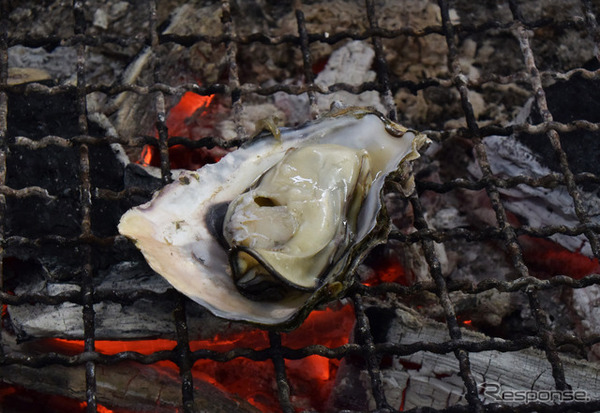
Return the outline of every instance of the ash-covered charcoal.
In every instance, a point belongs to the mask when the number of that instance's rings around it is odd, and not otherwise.
[[[73,406],[90,410],[309,411],[477,411],[482,410],[599,411],[600,401],[596,383],[598,350],[598,275],[600,268],[586,237],[566,234],[595,231],[600,213],[597,158],[600,136],[571,123],[572,132],[558,132],[589,219],[576,216],[548,135],[489,136],[491,131],[529,130],[542,121],[532,100],[547,98],[553,119],[564,124],[581,119],[600,123],[600,86],[595,65],[584,65],[596,56],[598,4],[592,1],[526,0],[502,2],[456,0],[276,2],[260,0],[242,1],[48,0],[41,5],[32,0],[2,2],[0,13],[8,27],[0,52],[8,62],[8,82],[1,84],[0,113],[6,113],[7,140],[0,156],[5,157],[6,176],[0,170],[0,211],[3,215],[0,276],[3,301],[0,384],[0,403],[27,392],[75,398]],[[314,308],[298,330],[302,343],[288,334],[218,318],[192,300],[187,300],[151,269],[134,243],[117,233],[117,222],[126,209],[143,204],[171,177],[175,187],[189,189],[215,165],[201,166],[194,154],[214,145],[232,149],[264,127],[321,122],[332,100],[347,105],[375,106],[388,117],[429,135],[436,143],[413,167],[417,191],[406,197],[399,173],[381,191],[393,225],[390,235],[357,269],[316,282],[318,294],[286,328],[293,328]],[[565,400],[512,404],[493,399],[490,390],[582,389],[591,401],[564,404]],[[242,396],[237,378],[232,386],[220,379],[253,375],[255,367],[264,371],[264,383]],[[194,241],[195,213],[185,212],[165,227]],[[236,281],[252,295],[252,275],[240,267],[253,261],[238,253]],[[216,258],[206,244],[193,249],[190,267],[207,265]],[[128,340],[170,339],[136,344],[109,354],[101,340]],[[319,305],[338,297],[348,302],[346,316]],[[349,327],[342,332],[315,323],[324,314]],[[169,253],[174,240],[159,233],[157,253]],[[175,209],[198,201],[196,195],[167,201]],[[509,180],[483,179],[479,167],[488,161],[495,176]],[[234,154],[210,153],[210,163],[226,164]],[[232,282],[228,267],[215,278],[210,270],[207,279]],[[539,179],[543,185],[512,185],[522,178]],[[186,96],[192,95],[197,103],[178,113]],[[67,356],[65,343],[57,338],[78,340]],[[203,290],[214,299],[219,282]],[[366,250],[349,258],[352,269]],[[258,280],[269,286],[268,268]],[[175,373],[161,371],[166,360]],[[264,197],[256,205],[273,208]],[[233,172],[248,176],[244,165]],[[233,192],[237,198],[251,183]],[[177,163],[180,153],[191,162]],[[186,167],[200,172],[174,171]]]
[[[79,180],[76,172],[79,168],[79,155],[76,147],[62,147],[51,145],[44,148],[34,149],[24,146],[12,145],[7,157],[7,185],[17,189],[35,185],[44,188],[52,198],[42,197],[8,197],[5,227],[7,235],[35,238],[42,237],[52,234],[67,237],[75,237],[79,235],[81,218],[79,195]],[[52,95],[9,93],[9,101],[7,119],[7,134],[11,142],[23,136],[36,141],[48,135],[63,136],[68,139],[78,134],[78,129],[75,93],[66,92]],[[21,260],[32,259],[46,268],[46,273],[52,278],[61,278],[67,276],[75,276],[80,273],[81,267],[77,248],[50,242],[45,248],[7,247],[7,256],[17,256]]]
[[[600,334],[600,309],[597,304],[600,300],[600,286],[596,285],[592,285],[585,288],[572,290],[570,293],[572,294],[571,301],[574,310],[580,318],[578,321],[577,330],[589,334]],[[590,346],[587,358],[596,362],[600,361],[600,342]]]
[[[149,195],[161,187],[162,183],[158,171],[152,168],[147,168],[135,163],[127,163],[124,170],[124,188],[137,188],[145,192],[147,194],[132,194],[132,196],[127,199],[134,205],[138,205],[141,203],[146,202],[150,199]]]
[[[34,92],[25,94],[9,93],[7,137],[12,144],[7,159],[7,184],[14,188],[23,188],[31,186],[39,186],[46,190],[52,199],[31,197],[27,198],[10,198],[7,229],[10,234],[32,237],[38,237],[49,234],[53,234],[71,237],[80,234],[79,224],[81,220],[79,187],[81,179],[78,172],[80,168],[80,153],[76,144],[71,144],[67,147],[50,144],[37,148],[24,144],[24,140],[36,142],[47,136],[57,136],[69,140],[80,134],[77,109],[77,98],[74,91],[68,91],[50,95]],[[123,165],[119,163],[111,147],[106,143],[90,146],[90,176],[92,188],[96,187],[119,191],[123,189]],[[91,123],[89,134],[93,136],[102,136],[103,132]]]
[[[175,368],[161,366],[154,364],[147,365],[129,360],[125,360],[120,362],[97,366],[95,386],[98,393],[98,401],[104,406],[111,406],[100,411],[171,413],[177,409],[181,402],[181,384],[179,374]],[[50,412],[81,411],[81,402],[85,397],[86,389],[85,366],[66,366],[58,364],[36,366],[13,364],[0,368],[0,379],[4,385],[13,385],[2,398],[3,412],[19,413],[39,411],[40,402],[45,401],[43,411]],[[221,388],[205,380],[196,380],[190,391],[194,393],[193,411],[239,413],[260,413],[260,410],[253,406],[247,401],[228,393]],[[42,355],[49,351],[65,352],[65,348],[58,343],[50,340],[26,343],[20,346],[3,336],[3,347],[5,351],[26,348],[29,355]],[[73,402],[57,409],[54,400],[60,400],[61,396]]]
[[[167,282],[153,272],[143,260],[127,261],[123,258],[121,262],[99,269],[95,279],[95,293],[98,297],[111,296],[116,292],[121,298],[141,293],[146,295],[131,302],[102,301],[94,305],[95,317],[95,338],[100,339],[145,339],[158,337],[176,339],[172,317],[177,302],[176,297]],[[48,305],[40,303],[29,303],[16,306],[8,306],[11,327],[20,341],[50,337],[59,337],[67,339],[84,339],[84,331],[81,305],[70,301],[55,305]],[[12,262],[8,265],[7,278],[11,280],[18,275],[20,280],[12,290],[18,295],[39,294],[52,297],[60,294],[79,293],[81,289],[77,279],[60,280],[49,277],[42,266],[32,260],[25,262]],[[190,331],[190,339],[209,339],[218,333],[222,335],[237,333],[246,329],[244,325],[228,323],[211,315],[200,307],[190,302],[187,308],[188,324]]]
[[[556,275],[566,275],[576,279],[598,272],[600,268],[594,257],[588,238],[584,235],[569,236],[559,231],[549,236],[550,240],[523,235],[518,238],[523,254],[523,259],[531,275],[544,279]],[[493,173],[503,178],[521,176],[540,178],[563,173],[558,158],[546,133],[534,134],[519,133],[511,136],[487,136],[483,140]],[[580,225],[580,219],[575,212],[573,198],[563,183],[558,182],[547,187],[539,187],[522,184],[509,188],[498,189],[504,197],[503,205],[509,211],[515,214],[516,218],[509,217],[514,225],[526,225],[535,229],[563,225],[566,229]],[[540,303],[549,318],[549,324],[557,331],[588,335],[598,334],[598,329],[593,306],[588,304],[596,295],[595,286],[584,289],[557,288],[540,292]],[[575,75],[566,81],[559,81],[545,88],[547,104],[554,121],[567,123],[578,120],[600,122],[600,82]],[[597,175],[600,171],[596,154],[600,152],[600,133],[577,128],[571,132],[559,132],[561,148],[567,155],[569,169],[574,173],[590,173]],[[481,329],[494,335],[517,338],[523,334],[535,334],[536,322],[528,310],[524,296],[511,300],[510,311],[506,314],[501,325]],[[591,180],[577,185],[585,212],[593,223],[600,223],[600,186]],[[516,118],[517,123],[537,124],[543,121],[535,101],[531,99],[524,107]],[[597,358],[598,350],[596,345],[588,354],[580,349],[562,349],[578,357]],[[490,206],[480,205],[477,214],[489,225],[495,225],[495,218],[491,221],[485,218],[486,210],[489,217]],[[479,168],[472,163],[468,168],[475,177],[482,177]]]
[[[77,302],[86,255],[83,245],[78,240],[82,230],[80,159],[80,150],[74,139],[80,135],[77,111],[77,96],[73,90],[49,95],[35,92],[23,93],[9,92],[8,119],[8,134],[10,149],[7,159],[7,185],[15,189],[37,186],[47,191],[48,196],[8,197],[5,226],[7,236],[22,237],[38,240],[39,244],[24,242],[9,243],[5,251],[4,288],[17,294],[37,294],[52,296],[73,294]],[[148,200],[152,192],[160,186],[160,179],[150,174],[142,166],[126,163],[118,149],[105,142],[88,144],[91,192],[93,197],[90,214],[92,233],[98,237],[112,237],[117,235],[116,226],[123,212],[133,206]],[[96,315],[97,337],[151,337],[166,335],[172,331],[172,303],[141,300],[129,305],[114,303],[99,304],[95,307]],[[11,328],[21,340],[40,337],[84,338],[80,304],[69,302],[57,305],[29,304],[7,307]],[[128,287],[145,285],[148,277],[161,281],[145,264],[142,257],[132,245],[118,242],[109,247],[93,246],[91,259],[94,267],[98,269],[98,291],[106,293],[111,274],[121,276],[120,294]],[[118,193],[128,188],[138,188],[130,197],[103,198],[97,195],[102,192]],[[72,142],[67,146],[39,143],[47,136],[58,136]],[[132,262],[133,267],[144,265],[139,271],[124,270],[118,265],[123,262]],[[90,136],[104,136],[104,132],[90,121]],[[55,236],[65,237],[73,242],[63,242]],[[114,324],[115,317],[120,319],[120,323]]]
[[[336,383],[328,401],[328,407],[333,411],[339,411],[345,409],[352,411],[368,411],[371,407],[372,399],[369,394],[370,385],[368,376],[367,365],[363,357],[356,355],[348,355],[343,359],[336,377]],[[386,343],[387,337],[397,315],[395,311],[391,306],[381,305],[369,305],[365,310],[365,315],[367,316],[375,345]],[[382,368],[389,367],[392,358],[386,355],[378,360]],[[357,335],[356,329],[351,333],[350,342],[355,342]]]
[[[499,136],[489,136],[483,139],[493,172],[501,177],[527,176],[538,178],[554,173],[562,173],[555,151],[545,133],[533,135],[521,133],[505,137]],[[501,190],[509,199],[505,204],[506,208],[517,215],[521,219],[521,223],[534,227],[557,225],[575,226],[579,224],[579,219],[575,213],[572,199],[565,185],[556,185],[552,188],[518,185],[517,187]],[[545,89],[548,107],[555,121],[566,123],[576,120],[600,121],[600,81],[574,76],[567,81],[560,81]],[[600,172],[600,168],[595,155],[600,152],[600,132],[578,129],[571,132],[559,133],[561,146],[567,156],[569,169],[574,173],[590,172],[596,175]],[[588,182],[579,185],[581,199],[585,211],[593,222],[600,222],[600,185]],[[593,255],[586,236],[569,236],[558,233],[551,236],[554,241],[571,251],[581,253],[589,257]],[[533,124],[543,121],[536,104],[532,99],[520,113],[516,120]],[[478,177],[480,176],[479,168],[473,164],[470,168],[471,173]]]
[[[409,354],[395,355],[393,350],[380,359],[381,382],[389,405],[396,409],[405,410],[420,407],[439,409],[467,403],[465,385],[459,374],[458,364],[448,332],[443,324],[423,317],[413,310],[394,304],[392,308],[376,299],[369,301],[366,310],[370,320],[376,326],[385,324],[385,329],[374,336],[375,343],[394,343]],[[469,353],[470,370],[480,387],[480,394],[485,404],[499,401],[489,389],[496,386],[504,391],[546,390],[554,388],[554,378],[543,351],[537,349],[525,348],[507,352],[495,350]],[[341,364],[330,404],[338,408],[350,408],[362,411],[375,408],[375,401],[370,392],[370,376],[362,359],[346,357]],[[564,356],[562,361],[566,378],[573,388],[588,391],[588,397],[600,397],[595,380],[599,366]],[[489,337],[466,328],[461,328],[464,340],[476,343],[489,342]],[[436,348],[436,352],[420,351],[415,343],[425,343]],[[515,366],[519,366],[521,374],[514,375]]]
[[[40,144],[40,140],[49,136],[58,136],[66,140],[73,139],[80,134],[77,111],[77,98],[74,90],[50,95],[31,91],[25,94],[10,91],[7,118],[7,131],[10,147],[7,158],[6,184],[15,189],[37,186],[47,191],[48,196],[6,197],[7,208],[5,223],[5,235],[39,240],[40,245],[18,242],[8,244],[5,255],[13,258],[7,261],[5,287],[11,290],[29,276],[22,271],[32,271],[32,275],[39,276],[48,281],[78,280],[83,270],[84,259],[81,244],[76,241],[82,231],[80,160],[79,146],[73,141],[67,147],[51,144]],[[146,197],[138,191],[135,196],[121,199],[103,199],[94,197],[91,212],[92,232],[99,237],[115,236],[117,223],[122,213],[132,206],[148,200],[152,191],[158,187],[160,180],[131,166],[125,166],[115,151],[108,143],[89,144],[90,180],[92,195],[97,194],[97,189],[118,192],[134,185],[139,188],[149,188]],[[124,248],[116,244],[114,248],[98,248],[94,250],[93,261],[101,268],[117,262],[139,256],[133,248]],[[103,136],[103,132],[91,121],[89,134],[93,136]],[[73,244],[52,238],[57,236],[75,240]]]
[[[351,41],[331,53],[325,65],[315,78],[315,84],[324,91],[336,84],[344,83],[354,86],[360,86],[375,79],[375,72],[371,69],[375,55],[371,45],[364,41]],[[380,94],[376,91],[367,91],[360,94],[356,94],[341,90],[328,94],[317,94],[316,99],[316,105],[320,113],[327,111],[334,102],[342,102],[347,106],[364,106],[373,107],[385,114]],[[283,111],[289,125],[301,124],[311,118],[307,95],[292,95],[281,92],[274,94],[275,105]]]

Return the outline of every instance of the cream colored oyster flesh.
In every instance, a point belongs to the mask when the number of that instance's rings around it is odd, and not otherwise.
[[[334,144],[315,144],[289,150],[282,160],[262,175],[258,183],[232,201],[225,217],[223,233],[229,245],[237,249],[230,259],[235,282],[242,293],[252,298],[270,300],[281,298],[275,291],[278,282],[283,282],[284,286],[306,290],[314,290],[321,276],[336,258],[336,252],[348,246],[354,236],[359,210],[372,181],[369,154],[365,149],[357,150]],[[265,294],[264,284],[273,286],[271,291]]]
[[[281,137],[263,136],[226,155],[217,164],[207,165],[195,172],[183,171],[173,182],[159,191],[151,201],[124,214],[119,225],[119,232],[134,241],[154,271],[166,278],[175,288],[220,317],[289,329],[298,324],[315,306],[337,297],[348,286],[353,271],[371,248],[386,239],[389,229],[381,199],[381,193],[386,176],[419,156],[417,150],[428,140],[425,136],[388,120],[370,109],[350,108],[330,114],[296,129],[282,130]],[[256,284],[267,292],[253,291]],[[269,290],[272,281],[277,288]]]

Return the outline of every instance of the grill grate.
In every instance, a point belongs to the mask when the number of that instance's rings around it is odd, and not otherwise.
[[[573,30],[591,37],[597,46],[600,36],[596,15],[599,5],[587,0],[580,1],[581,17],[558,16],[554,19],[528,20],[517,0],[508,2],[513,19],[505,22],[494,19],[474,25],[454,23],[451,17],[452,2],[438,0],[441,25],[416,28],[385,29],[379,26],[377,1],[365,1],[365,15],[369,26],[364,30],[341,30],[334,33],[310,33],[301,10],[296,10],[297,35],[237,34],[229,0],[221,1],[222,34],[216,36],[160,34],[157,1],[150,0],[141,8],[149,23],[148,32],[137,38],[89,34],[85,1],[73,0],[73,36],[19,37],[8,32],[11,2],[2,0],[0,49],[0,287],[4,289],[4,264],[11,251],[22,247],[38,249],[53,243],[82,250],[80,291],[15,294],[0,290],[1,304],[15,306],[33,303],[52,305],[69,302],[82,306],[85,352],[71,356],[53,353],[33,354],[0,350],[0,364],[39,367],[55,364],[71,367],[85,365],[87,412],[98,412],[97,367],[127,361],[148,364],[169,360],[177,365],[181,378],[182,411],[194,412],[194,380],[191,369],[196,361],[206,359],[224,362],[243,357],[253,360],[271,360],[274,366],[279,400],[283,413],[296,411],[284,361],[315,355],[331,358],[361,356],[366,362],[376,412],[398,411],[387,400],[378,360],[385,355],[404,356],[421,351],[439,354],[453,353],[458,361],[459,374],[465,384],[467,404],[459,404],[440,410],[423,407],[413,411],[478,412],[527,412],[600,411],[600,400],[572,401],[549,405],[532,402],[515,405],[484,404],[469,363],[471,353],[487,351],[512,352],[532,347],[544,350],[557,390],[570,389],[558,348],[566,344],[584,348],[600,342],[598,334],[581,338],[555,331],[549,323],[538,293],[562,286],[577,289],[600,284],[600,273],[577,280],[562,275],[543,280],[531,276],[518,237],[522,235],[543,238],[556,234],[585,235],[596,258],[600,260],[600,224],[589,216],[581,201],[580,185],[600,183],[600,177],[588,172],[574,173],[561,146],[561,134],[574,131],[599,131],[600,123],[577,119],[566,123],[554,121],[546,100],[544,80],[598,79],[600,71],[581,68],[566,70],[539,69],[531,43],[534,29]],[[355,94],[373,90],[379,92],[390,119],[398,119],[394,96],[401,88],[415,94],[433,87],[458,90],[466,128],[428,130],[428,136],[439,142],[460,138],[473,142],[476,160],[483,174],[479,180],[456,178],[440,183],[418,180],[418,191],[410,198],[416,231],[409,234],[394,231],[390,238],[406,245],[420,243],[433,280],[408,286],[386,283],[371,287],[358,284],[349,295],[356,311],[356,342],[332,349],[317,345],[293,350],[282,345],[280,333],[269,333],[270,347],[260,350],[237,348],[227,352],[190,348],[185,299],[171,290],[164,293],[141,290],[135,293],[96,292],[94,279],[97,269],[93,256],[98,249],[109,249],[128,242],[119,236],[98,236],[92,229],[92,205],[100,200],[121,201],[150,194],[146,189],[133,187],[119,191],[93,186],[90,177],[90,147],[109,142],[128,146],[159,145],[161,184],[170,182],[169,146],[181,145],[191,148],[216,146],[221,141],[211,137],[197,141],[168,137],[166,122],[167,98],[190,90],[202,95],[217,94],[231,98],[232,116],[240,139],[228,143],[234,147],[247,137],[241,119],[246,99],[253,96],[271,96],[277,92],[295,95],[307,94],[312,116],[318,115],[316,96],[343,90]],[[52,234],[34,238],[7,233],[4,223],[8,212],[7,199],[39,198],[51,202],[57,197],[38,185],[15,189],[7,185],[7,153],[16,146],[41,151],[49,147],[76,148],[78,152],[80,234],[74,237]],[[107,301],[126,304],[145,298],[156,300],[175,299],[173,322],[178,345],[173,350],[144,355],[128,351],[109,356],[95,351],[96,332],[94,304]],[[389,293],[410,298],[426,291],[437,294],[451,339],[444,342],[378,343],[374,338],[363,300]],[[525,293],[537,326],[537,334],[509,340],[465,340],[450,293],[458,291],[472,295],[492,290]],[[11,140],[8,136],[8,93],[39,93],[49,96],[74,91],[78,117],[78,135],[71,137],[48,135],[35,140],[22,135]],[[434,244],[453,240],[476,242],[494,240],[503,245],[517,275],[513,281],[446,282]],[[96,91],[112,97],[124,92],[153,96],[158,140],[151,136],[94,136],[88,123],[87,96]],[[508,136],[514,133],[545,134],[559,162],[560,170],[538,178],[523,176],[503,178],[493,174],[483,138],[492,135]],[[570,228],[563,225],[536,227],[512,225],[500,192],[523,184],[534,187],[553,188],[566,185],[580,223]],[[333,45],[348,39],[371,41],[375,54],[376,80],[359,85],[337,84],[326,87],[315,84],[311,45],[318,43]],[[161,77],[157,51],[161,45],[172,44],[189,47],[199,42],[224,48],[228,77],[224,83],[172,86]],[[74,83],[49,86],[39,83],[14,86],[8,85],[8,49],[15,46],[34,47],[75,46],[77,53]],[[110,85],[91,84],[86,80],[87,48],[107,43],[122,46],[145,44],[152,52],[154,79],[150,86],[121,82]],[[428,191],[443,194],[459,189],[487,191],[498,225],[477,230],[459,228],[436,230],[426,222],[426,211],[419,194]],[[515,83],[527,84],[543,116],[542,123],[494,124],[481,125],[475,114],[469,92],[491,83],[502,85]],[[504,75],[485,73],[474,80],[462,72],[457,41],[471,35],[492,32],[513,35],[521,48],[524,70]],[[427,78],[417,81],[394,77],[390,68],[384,41],[401,37],[418,39],[437,35],[446,42],[449,78]],[[239,48],[258,43],[270,47],[281,45],[301,50],[304,85],[277,83],[268,86],[241,82],[238,64]]]

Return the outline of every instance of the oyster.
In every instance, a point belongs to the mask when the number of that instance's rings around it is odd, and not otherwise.
[[[283,298],[294,289],[310,291],[314,289],[329,265],[337,261],[339,256],[349,245],[355,234],[359,211],[372,180],[369,156],[365,149],[357,150],[334,144],[315,144],[290,149],[283,159],[262,175],[258,182],[231,202],[225,216],[223,233],[230,249],[230,262],[235,284],[242,294],[253,299],[274,301]]]
[[[405,170],[408,163],[419,156],[417,150],[429,140],[420,133],[403,127],[366,108],[348,108],[329,113],[322,118],[296,129],[282,130],[280,136],[264,134],[224,157],[216,164],[206,166],[194,172],[182,171],[177,180],[159,191],[150,202],[132,209],[124,214],[119,225],[120,233],[135,241],[151,267],[169,281],[174,287],[218,316],[286,329],[296,327],[315,306],[340,296],[350,284],[351,274],[372,247],[386,240],[390,225],[380,198],[384,182],[389,173]],[[403,174],[406,191],[412,191],[412,180],[409,174]]]

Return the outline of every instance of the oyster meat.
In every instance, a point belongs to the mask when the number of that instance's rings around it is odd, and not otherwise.
[[[120,233],[135,241],[151,267],[180,291],[218,316],[287,329],[297,326],[315,306],[339,296],[349,285],[352,273],[371,248],[385,240],[389,231],[389,224],[381,198],[384,181],[390,173],[407,169],[408,163],[419,156],[418,149],[428,140],[424,135],[392,122],[373,110],[362,108],[348,108],[329,113],[322,118],[298,128],[282,130],[280,136],[264,134],[224,157],[217,164],[207,165],[195,172],[182,171],[176,180],[159,191],[149,203],[136,207],[124,214],[119,225]],[[404,186],[411,191],[412,179],[404,173]]]
[[[313,290],[328,267],[347,246],[353,238],[359,211],[372,180],[369,158],[366,150],[356,150],[333,144],[317,144],[290,149],[283,159],[264,174],[255,185],[234,200],[229,206],[225,217],[223,233],[230,247],[230,261],[234,280],[240,292],[250,298],[264,300],[276,300],[284,298],[290,289]]]

